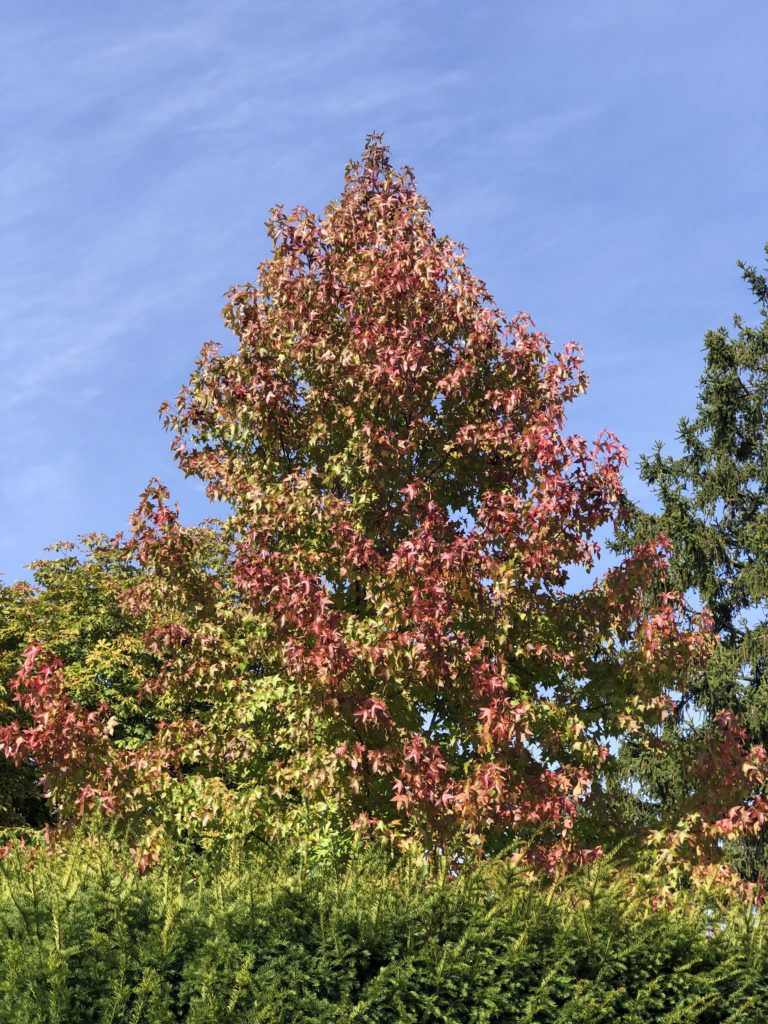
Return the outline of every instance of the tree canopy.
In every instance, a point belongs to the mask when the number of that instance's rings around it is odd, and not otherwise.
[[[704,338],[704,368],[700,379],[695,416],[679,420],[678,453],[667,453],[660,441],[651,455],[640,459],[641,476],[657,500],[658,510],[652,514],[635,507],[623,540],[624,551],[662,531],[672,542],[669,573],[672,585],[710,610],[719,644],[704,673],[691,680],[667,726],[674,755],[661,760],[632,749],[632,769],[642,777],[654,798],[676,813],[699,783],[697,755],[725,708],[739,718],[744,741],[763,751],[768,741],[768,407],[768,281],[753,267],[740,263],[741,270],[762,319],[753,326],[740,316],[734,317],[732,331],[725,327],[709,331]],[[749,842],[739,842],[735,860],[750,874],[766,872],[766,854],[759,836],[768,807],[760,773],[743,808],[733,810],[750,817],[755,829],[748,830]],[[739,832],[737,817],[727,830]]]
[[[237,340],[233,351],[206,344],[192,377],[165,414],[178,464],[228,509],[222,520],[185,528],[162,485],[152,482],[132,519],[130,535],[42,565],[40,591],[4,591],[17,624],[6,636],[4,674],[16,712],[0,733],[5,755],[40,779],[57,820],[64,822],[93,807],[156,834],[166,828],[198,836],[235,829],[280,835],[300,829],[315,842],[357,829],[426,851],[489,852],[514,844],[529,862],[548,871],[592,858],[628,824],[616,792],[623,749],[664,751],[664,723],[700,676],[714,644],[707,614],[692,613],[681,593],[690,585],[666,572],[670,545],[661,530],[647,528],[621,562],[580,590],[572,582],[574,568],[594,570],[598,531],[623,525],[626,505],[621,479],[626,451],[609,432],[590,442],[566,430],[566,408],[588,385],[577,345],[556,350],[525,313],[508,318],[468,268],[463,247],[436,233],[410,170],[395,170],[379,137],[370,136],[361,160],[348,165],[343,194],[320,215],[275,207],[267,224],[272,249],[254,282],[231,289],[222,316]],[[731,757],[724,793],[736,795],[751,751],[732,718],[721,720]]]

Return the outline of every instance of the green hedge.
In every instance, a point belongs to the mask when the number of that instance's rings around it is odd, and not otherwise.
[[[355,854],[343,864],[308,864],[277,851],[169,858],[163,867],[138,877],[128,859],[104,844],[77,841],[56,857],[8,855],[0,872],[0,1023],[5,1024],[116,1022],[189,1022],[294,1024],[324,1022],[479,1024],[485,1022],[556,1024],[632,1022],[710,1022],[714,1024],[761,1024],[768,1019],[768,957],[762,916],[743,906],[727,911],[689,899],[669,910],[652,910],[649,890],[603,866],[552,890],[540,889],[503,863],[490,864],[452,880],[406,863],[391,864],[375,854]]]

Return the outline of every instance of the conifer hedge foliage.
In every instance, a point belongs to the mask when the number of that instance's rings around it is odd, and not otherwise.
[[[362,847],[343,860],[303,860],[277,847],[248,852],[238,845],[203,858],[168,849],[162,865],[140,876],[129,855],[95,839],[71,841],[65,850],[32,861],[13,852],[0,868],[0,1020],[24,1024],[132,1022],[218,1024],[348,1024],[357,1020],[369,1024],[603,1024],[759,1024],[768,998],[768,956],[765,922],[739,903],[726,909],[698,894],[680,895],[655,910],[653,882],[600,864],[544,890],[503,858],[452,877],[444,860],[427,866],[405,855],[394,862]]]

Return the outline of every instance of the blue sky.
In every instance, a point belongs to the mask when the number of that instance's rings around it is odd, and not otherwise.
[[[50,542],[88,531],[122,529],[148,477],[159,474],[173,488],[187,522],[207,514],[202,491],[174,470],[156,408],[184,382],[202,342],[226,337],[217,315],[227,286],[251,278],[267,250],[263,220],[274,202],[320,208],[340,191],[344,163],[360,152],[367,132],[383,131],[396,161],[413,166],[438,228],[467,244],[470,264],[509,313],[524,308],[557,343],[582,342],[593,386],[572,410],[571,427],[590,436],[608,426],[629,445],[633,462],[658,438],[674,440],[676,420],[693,406],[704,331],[751,307],[734,261],[760,262],[768,231],[767,5],[764,0],[622,0],[521,0],[467,3],[450,0],[283,2],[25,2],[10,0],[1,42],[3,135],[0,360],[4,400],[0,409],[0,572],[10,581]],[[644,494],[632,467],[626,478],[633,497]]]

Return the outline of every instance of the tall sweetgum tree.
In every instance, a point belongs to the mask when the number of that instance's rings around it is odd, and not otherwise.
[[[568,586],[573,567],[593,569],[598,531],[622,519],[624,449],[610,433],[590,443],[565,431],[565,407],[587,387],[576,345],[557,352],[524,314],[508,319],[467,267],[461,246],[436,234],[409,170],[395,171],[379,138],[371,136],[361,160],[349,166],[342,196],[319,218],[305,209],[274,210],[267,225],[273,248],[255,283],[232,289],[223,317],[238,340],[233,353],[207,344],[192,377],[166,415],[179,464],[230,510],[225,520],[185,528],[161,484],[149,486],[131,520],[131,535],[38,566],[39,588],[1,591],[10,619],[0,645],[0,746],[25,794],[45,792],[54,822],[69,823],[94,805],[144,835],[139,855],[147,864],[167,830],[199,839],[240,831],[325,837],[360,828],[427,851],[453,849],[460,857],[517,843],[530,861],[548,871],[593,857],[604,839],[627,838],[627,826],[664,824],[658,814],[639,823],[633,799],[623,800],[617,750],[661,749],[675,694],[688,689],[711,647],[710,633],[687,610],[666,576],[667,540],[653,531],[587,590]],[[725,716],[727,799],[738,806],[750,752],[734,718]],[[717,770],[710,774],[712,798],[723,803]],[[12,814],[31,820],[18,798]]]
[[[167,418],[179,464],[230,507],[232,609],[249,637],[250,668],[238,678],[270,704],[284,743],[263,771],[286,814],[301,804],[344,824],[387,831],[433,850],[455,842],[492,850],[514,838],[527,840],[529,856],[548,865],[591,855],[596,834],[578,825],[581,809],[594,830],[601,819],[601,781],[612,764],[612,741],[630,730],[648,737],[669,706],[669,696],[708,641],[686,618],[680,599],[668,591],[648,605],[649,580],[664,573],[663,541],[649,540],[586,591],[566,590],[572,566],[592,567],[597,550],[595,533],[618,516],[625,451],[611,434],[590,443],[565,431],[565,407],[587,384],[576,345],[556,352],[524,313],[509,320],[467,267],[461,246],[435,233],[410,171],[395,171],[378,136],[370,137],[361,161],[348,167],[343,195],[320,216],[275,208],[267,225],[273,249],[254,283],[232,289],[223,316],[239,342],[231,355],[211,343]],[[154,538],[167,526],[163,516],[147,533]]]

